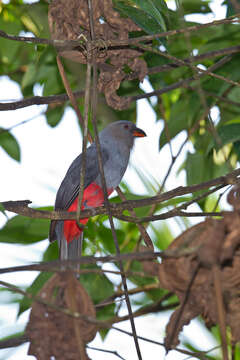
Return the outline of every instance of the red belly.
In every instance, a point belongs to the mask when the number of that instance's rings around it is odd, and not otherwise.
[[[96,207],[101,206],[104,202],[104,196],[103,191],[100,186],[94,183],[92,183],[84,190],[83,195],[82,206],[81,208],[82,210],[87,207]],[[82,230],[78,225],[75,220],[67,220],[65,221],[64,222],[64,236],[68,243],[72,241],[75,238],[79,237],[82,231]],[[68,213],[69,212],[77,211],[78,201],[78,197],[77,197],[68,209]],[[80,219],[79,222],[84,225],[87,223],[88,219],[84,218],[85,219]],[[109,189],[108,191],[108,195],[112,194],[113,189]]]

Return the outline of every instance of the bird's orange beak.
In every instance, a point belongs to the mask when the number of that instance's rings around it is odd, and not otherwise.
[[[136,128],[134,129],[133,130],[133,136],[136,137],[143,137],[147,136],[145,132],[141,129],[140,128]]]

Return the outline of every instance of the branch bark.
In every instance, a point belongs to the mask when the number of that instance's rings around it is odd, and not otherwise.
[[[223,176],[195,185],[185,187],[181,186],[169,191],[150,198],[135,200],[130,200],[119,203],[111,203],[111,210],[114,216],[119,216],[123,210],[127,210],[135,208],[147,206],[160,203],[178,196],[181,196],[201,190],[207,189],[214,186],[223,185],[225,186],[234,184],[238,182],[240,173],[240,168],[239,168]],[[32,209],[27,206],[32,202],[28,200],[23,200],[21,201],[9,201],[0,203],[6,210],[21,215],[33,218],[49,219],[56,220],[76,220],[76,212],[58,211],[47,211]],[[107,213],[106,206],[94,208],[82,211],[79,217],[80,219]]]
[[[36,105],[40,105],[56,103],[62,103],[69,100],[68,94],[59,94],[61,95],[41,96],[35,96],[21,100],[16,101],[12,102],[0,103],[0,111],[4,111],[15,110],[29,106]],[[182,80],[152,92],[131,97],[131,101],[139,100],[143,98],[147,98],[156,95],[160,95],[167,92],[180,87],[184,87],[194,80],[194,77],[190,77],[190,78]],[[192,62],[198,62],[205,59],[226,55],[234,54],[240,52],[240,46],[236,46],[228,48],[209,52],[204,54],[198,55],[192,58]],[[168,71],[178,67],[186,66],[188,65],[184,63],[189,63],[191,59],[187,58],[182,61],[183,63],[177,62],[149,68],[148,73],[149,75],[161,72]],[[76,91],[73,93],[76,99],[84,96],[85,90],[80,91]],[[130,75],[126,75],[125,80],[133,80],[139,77],[135,74]],[[216,63],[209,68],[209,70],[214,71]]]
[[[94,40],[87,40],[91,45],[92,49],[101,48],[105,49],[107,45],[107,47],[122,46],[126,46],[143,42],[149,41],[160,38],[165,37],[172,36],[189,32],[197,31],[201,29],[222,24],[226,24],[238,21],[240,15],[239,13],[229,17],[226,19],[216,20],[209,23],[191,26],[185,28],[172,30],[165,32],[133,38],[121,40],[112,40],[114,39],[104,41]],[[8,34],[2,30],[0,30],[0,37],[10,40],[30,43],[50,45],[55,47],[59,50],[69,50],[78,47],[78,51],[81,51],[81,46],[83,46],[85,51],[84,41],[82,43],[81,39],[73,40],[52,40],[44,38],[33,37],[17,36]]]

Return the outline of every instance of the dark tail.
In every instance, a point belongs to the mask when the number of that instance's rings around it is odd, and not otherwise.
[[[81,232],[81,233],[78,237],[71,241],[68,245],[68,259],[79,259],[82,255],[83,236],[83,232]]]
[[[57,240],[58,242],[59,247],[60,251],[60,258],[61,260],[74,259],[80,258],[82,254],[82,252],[83,232],[76,238],[73,240],[68,244],[63,234],[63,227],[64,223],[63,221],[59,221],[53,220],[50,225],[49,238],[50,242]]]
[[[56,240],[57,240],[56,226],[58,222],[56,220],[52,220],[50,224],[49,235],[49,241],[52,242]]]

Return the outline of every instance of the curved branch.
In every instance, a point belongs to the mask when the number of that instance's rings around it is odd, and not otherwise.
[[[0,103],[0,111],[4,111],[15,110],[29,106],[36,105],[42,105],[54,103],[62,103],[69,100],[68,94],[58,94],[60,95],[42,96],[35,96],[21,100],[10,102]],[[198,55],[192,59],[193,62],[202,60],[208,58],[215,57],[223,55],[229,55],[229,57],[227,56],[222,59],[208,68],[209,69],[199,76],[207,75],[208,71],[214,71],[226,63],[230,59],[230,55],[236,53],[240,52],[240,46],[237,46],[215,51],[213,51],[200,55]],[[168,92],[177,88],[187,86],[190,82],[194,81],[194,76],[186,79],[179,81],[155,91],[143,94],[130,97],[130,101],[135,101],[139,100],[143,98],[147,98],[156,95],[160,95],[164,93]],[[169,64],[165,64],[160,66],[153,67],[148,70],[148,74],[152,74],[165,71],[168,71],[174,68],[185,66],[184,62],[187,63],[191,60],[187,58],[178,62],[174,62]],[[84,90],[72,92],[76,98],[84,97],[85,91]],[[139,77],[135,73],[130,75],[126,75],[125,80],[133,80]],[[97,66],[101,67],[101,63]]]
[[[238,182],[240,173],[240,168],[228,174],[199,184],[185,187],[181,186],[169,191],[150,198],[135,200],[130,200],[119,203],[111,204],[111,210],[114,216],[119,216],[123,210],[127,210],[135,208],[147,206],[160,203],[178,196],[184,195],[212,187],[212,186],[223,185],[225,186],[234,184]],[[76,219],[76,212],[58,211],[46,211],[33,209],[27,206],[32,202],[28,200],[24,200],[22,201],[9,201],[0,203],[6,210],[21,215],[33,218],[49,219],[56,220],[72,220]],[[84,210],[81,213],[79,217],[80,219],[107,213],[105,206]],[[185,212],[182,216],[186,216]]]
[[[240,47],[238,44],[237,46],[233,46],[228,48],[221,49],[207,52],[199,55],[193,56],[190,58],[186,58],[181,61],[183,61],[188,63],[193,62],[198,62],[207,59],[223,56],[239,53],[240,51]],[[183,65],[180,64],[176,62],[172,62],[174,63],[159,65],[161,66],[156,66],[149,69],[148,74],[152,74],[167,71],[183,66]]]
[[[61,103],[69,100],[68,95],[66,94],[59,94],[61,95],[41,96],[35,96],[21,100],[16,101],[14,102],[4,103],[0,103],[0,111],[16,110],[22,108],[29,106],[36,105],[42,105],[54,103]],[[77,97],[83,97],[84,95],[84,91],[77,91],[73,94]]]
[[[226,24],[234,22],[238,20],[240,16],[239,13],[224,19],[217,20],[204,24],[199,24],[180,29],[170,30],[170,31],[149,35],[133,38],[121,40],[112,40],[114,39],[104,41],[94,40],[88,40],[92,48],[93,49],[102,47],[104,50],[106,47],[123,46],[127,46],[132,44],[136,44],[143,41],[148,41],[163,37],[167,37],[190,32],[197,31],[201,29],[222,24]],[[2,30],[0,30],[0,36],[9,40],[31,43],[50,45],[54,46],[62,51],[62,50],[73,49],[80,46],[84,43],[81,39],[73,40],[52,40],[44,38],[33,37],[17,36],[8,34]],[[78,51],[82,51],[78,47]]]

